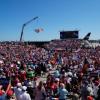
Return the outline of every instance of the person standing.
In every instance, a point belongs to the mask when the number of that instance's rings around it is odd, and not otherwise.
[[[46,100],[46,93],[45,89],[43,85],[43,83],[44,82],[40,81],[38,87],[37,85],[36,89],[35,93],[36,91],[35,96],[35,100]]]
[[[22,87],[22,92],[19,97],[19,100],[31,100],[31,98],[29,94],[28,94],[26,90],[28,88],[25,86]]]
[[[67,100],[68,91],[65,89],[65,85],[62,83],[60,84],[59,95],[59,100]]]

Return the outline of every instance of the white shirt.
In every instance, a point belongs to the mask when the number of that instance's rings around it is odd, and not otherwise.
[[[31,100],[31,98],[29,94],[25,91],[21,93],[19,97],[19,100]]]
[[[99,96],[97,94],[98,88],[99,90],[98,86],[95,86],[94,84],[93,88],[93,92],[95,97]]]
[[[14,89],[15,95],[17,100],[20,100],[19,97],[22,92],[21,88],[19,88],[15,87]]]
[[[92,94],[93,96],[93,91],[92,87],[87,87],[87,89],[91,96]]]

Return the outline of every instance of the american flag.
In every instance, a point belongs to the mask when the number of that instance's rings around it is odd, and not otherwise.
[[[43,29],[43,28],[39,28],[35,29],[36,34],[37,33],[45,31]]]

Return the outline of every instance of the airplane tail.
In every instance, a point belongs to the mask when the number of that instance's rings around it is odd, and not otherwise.
[[[82,39],[85,40],[89,40],[89,38],[91,34],[91,32],[90,32]]]

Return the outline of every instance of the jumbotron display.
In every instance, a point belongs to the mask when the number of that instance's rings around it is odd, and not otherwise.
[[[73,38],[78,39],[79,37],[79,31],[61,31],[60,34],[60,39],[72,39]]]

